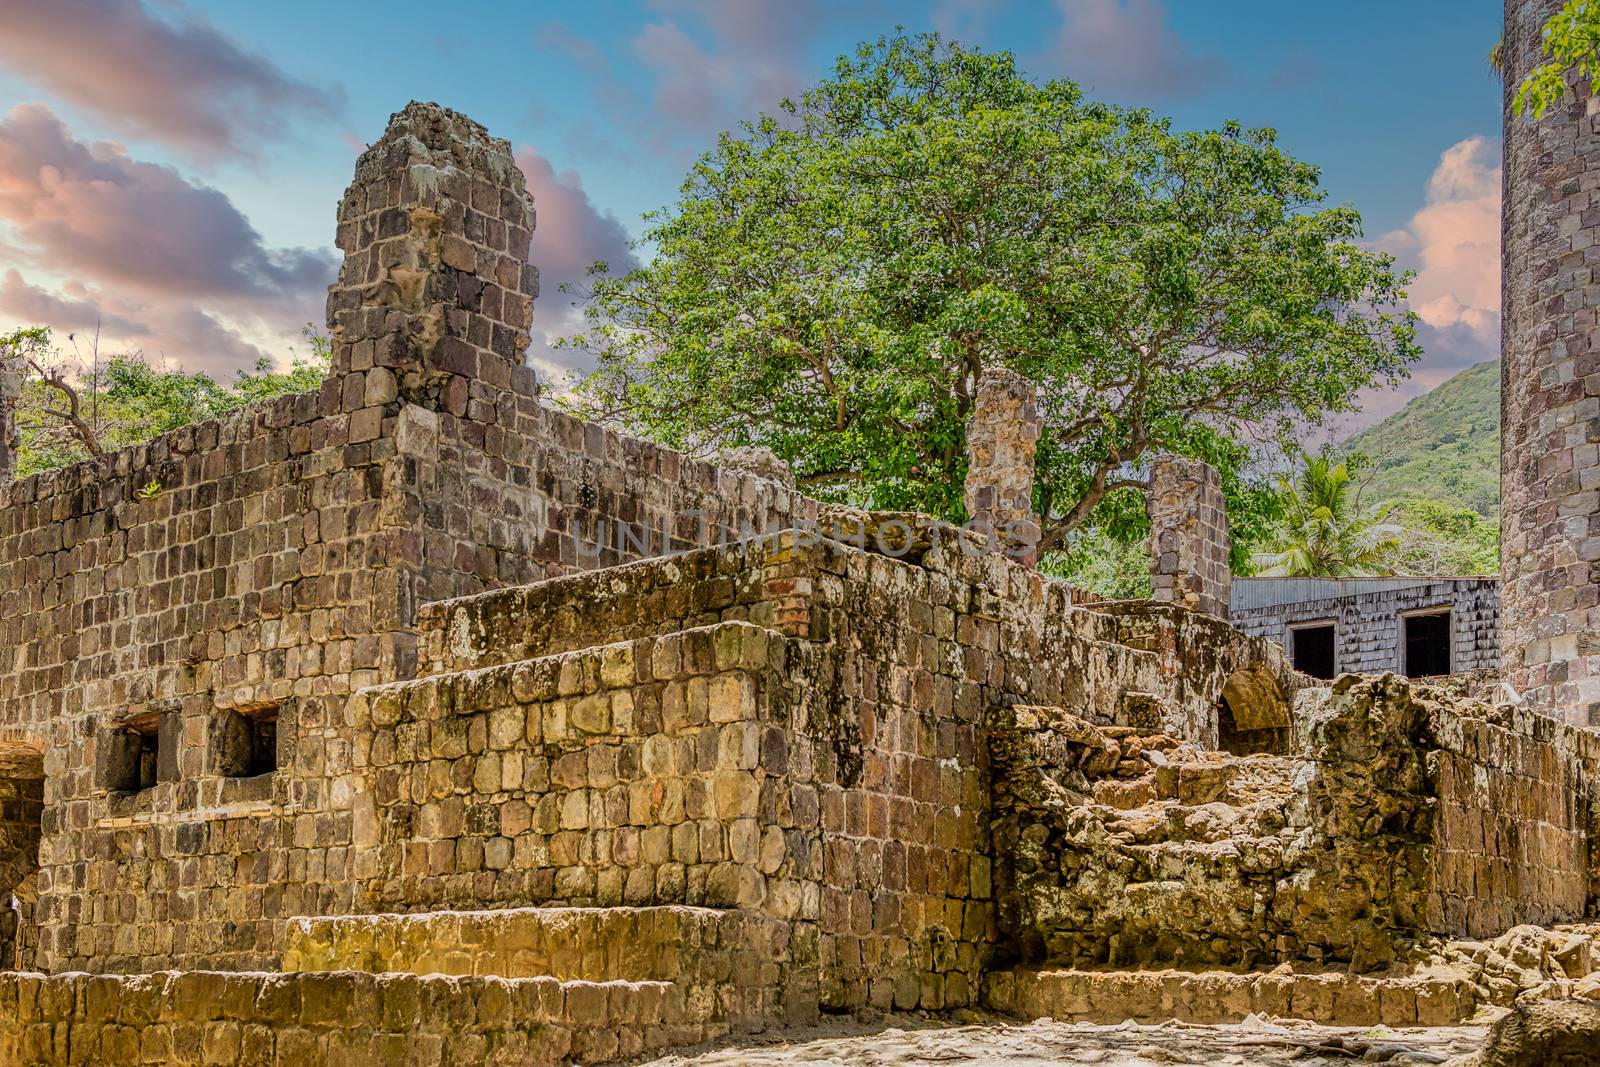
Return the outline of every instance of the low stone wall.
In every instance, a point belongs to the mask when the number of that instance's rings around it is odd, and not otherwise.
[[[610,982],[672,982],[679,997],[744,1033],[774,1025],[811,1022],[816,1014],[815,976],[791,952],[791,924],[754,911],[663,906],[594,908],[564,907],[322,917],[293,920],[287,930],[282,969],[289,972],[351,971],[520,978],[547,977],[563,981]]]
[[[130,1067],[154,1063],[249,1067],[266,1063],[316,1067],[403,1063],[415,1067],[492,1063],[518,1067],[552,1067],[556,1064],[606,1062],[672,1046],[701,1042],[728,1032],[708,1005],[693,1005],[672,984],[364,974],[351,972],[283,974],[199,972],[162,972],[138,976],[0,974],[0,1062],[17,1067]]]
[[[1519,924],[1550,925],[1578,920],[1600,899],[1600,799],[1595,784],[1600,773],[1600,735],[1525,711],[1493,708],[1478,701],[1449,706],[1436,701],[1431,707],[1431,729],[1440,744],[1431,773],[1439,801],[1432,828],[1432,879],[1426,914],[1429,928],[1471,938],[1489,938]]]
[[[1022,969],[993,972],[985,977],[985,1004],[991,1008],[1029,1018],[1098,1022],[1129,1020],[1144,1022],[1234,1023],[1251,1015],[1312,1020],[1334,1025],[1407,1027],[1452,1025],[1470,1018],[1479,1007],[1473,987],[1467,981],[1412,978],[1373,978],[1343,973],[1240,973],[1228,971],[1108,971]]]

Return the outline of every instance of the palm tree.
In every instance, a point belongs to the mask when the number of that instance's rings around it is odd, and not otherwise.
[[[1335,463],[1325,451],[1315,457],[1302,453],[1303,466],[1297,477],[1282,479],[1285,502],[1285,518],[1277,531],[1272,548],[1256,555],[1256,573],[1265,576],[1306,577],[1361,577],[1389,573],[1400,549],[1401,528],[1387,521],[1387,507],[1369,516],[1360,513],[1358,492],[1345,461]]]

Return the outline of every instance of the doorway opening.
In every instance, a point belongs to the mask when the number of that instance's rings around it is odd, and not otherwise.
[[[1417,678],[1452,674],[1451,649],[1451,611],[1445,610],[1428,613],[1401,616],[1402,642],[1401,668],[1406,677]]]
[[[1333,679],[1336,674],[1336,625],[1330,621],[1290,627],[1290,649],[1293,666],[1300,672],[1319,679]]]

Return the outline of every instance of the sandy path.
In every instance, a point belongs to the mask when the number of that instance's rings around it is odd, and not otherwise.
[[[1299,1067],[1374,1062],[1402,1065],[1435,1064],[1480,1046],[1485,1032],[1480,1026],[1397,1031],[1258,1022],[1219,1026],[1122,1024],[1113,1026],[1059,1023],[1047,1019],[1027,1024],[986,1019],[972,1024],[941,1024],[895,1017],[879,1027],[842,1023],[830,1027],[787,1032],[780,1040],[749,1038],[721,1047],[675,1054],[649,1061],[655,1067],[831,1067],[895,1067],[1004,1064],[1008,1067],[1090,1064],[1108,1067],[1247,1067],[1251,1065],[1293,1064]]]

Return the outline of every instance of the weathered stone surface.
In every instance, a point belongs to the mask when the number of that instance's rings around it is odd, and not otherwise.
[[[1600,1004],[1582,1000],[1537,1000],[1514,1008],[1493,1025],[1484,1048],[1478,1053],[1450,1060],[1447,1067],[1586,1067],[1596,1062],[1596,1051],[1600,1046]]]
[[[1266,966],[1298,960],[1345,964],[1356,972],[1371,972],[1407,957],[1435,933],[1488,937],[1517,923],[1569,922],[1584,916],[1592,875],[1584,809],[1553,799],[1588,795],[1581,778],[1596,749],[1590,736],[1545,722],[1543,742],[1519,736],[1485,721],[1495,709],[1387,676],[1376,680],[1347,677],[1303,706],[1304,747],[1288,755],[1229,756],[1173,739],[1094,729],[1059,708],[999,708],[991,719],[998,905],[1002,933],[1027,960],[1117,966],[1199,965]]]
[[[413,102],[392,117],[384,135],[358,158],[355,178],[340,204],[336,244],[347,255],[338,280],[330,289],[327,315],[334,345],[334,368],[323,394],[326,402],[351,413],[380,408],[399,397],[428,409],[466,416],[475,381],[526,395],[533,390],[533,372],[523,366],[538,271],[527,263],[535,210],[509,145],[461,114],[434,104]]]

